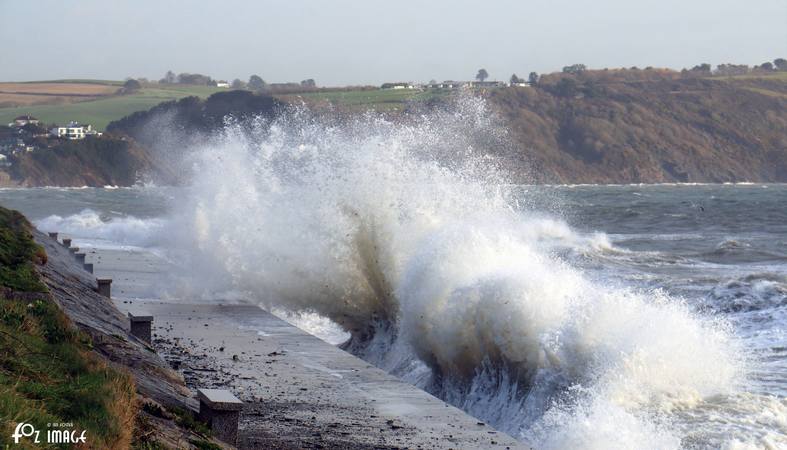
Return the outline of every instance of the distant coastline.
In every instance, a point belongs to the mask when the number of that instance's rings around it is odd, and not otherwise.
[[[374,109],[389,120],[418,120],[418,115],[450,106],[458,96],[471,95],[484,98],[499,127],[505,131],[508,146],[476,149],[490,155],[506,176],[502,181],[517,184],[549,184],[760,183],[787,182],[787,71],[777,71],[731,76],[703,76],[660,69],[583,70],[543,75],[532,83],[486,83],[470,89],[444,88],[444,84],[396,89],[352,88],[327,90],[309,87],[301,94],[294,85],[280,92],[255,93],[249,90],[200,86],[169,86],[176,98],[149,108],[153,103],[140,103],[142,109],[106,125],[105,137],[80,140],[57,141],[43,139],[40,132],[30,132],[28,137],[11,127],[0,127],[0,187],[81,186],[128,186],[148,181],[160,184],[179,184],[178,169],[171,155],[163,155],[155,149],[163,135],[175,146],[186,147],[222,128],[224,116],[245,117],[274,117],[280,109],[299,104],[340,123],[342,117]],[[170,129],[151,130],[150,123],[165,114],[178,118],[177,135]],[[83,88],[97,96],[118,87],[117,83]],[[21,139],[28,151],[8,150]],[[67,104],[62,108],[86,105],[105,99]],[[135,98],[133,94],[120,96],[117,101]]]

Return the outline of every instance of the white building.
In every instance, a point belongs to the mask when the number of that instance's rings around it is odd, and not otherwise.
[[[50,129],[50,134],[59,138],[64,138],[74,140],[84,139],[87,136],[101,136],[101,133],[93,130],[91,125],[81,125],[76,122],[71,122],[67,125]]]
[[[39,120],[33,116],[27,115],[22,115],[24,116],[19,116],[15,118],[13,122],[8,124],[10,128],[11,127],[15,127],[20,128],[25,126],[28,124],[32,124],[36,125],[39,124]]]
[[[382,84],[381,89],[415,89],[415,87],[412,83],[408,82],[394,82],[390,83],[386,83]]]
[[[230,84],[228,82],[224,81],[219,81],[216,83],[216,87],[223,88],[229,88],[230,86]]]

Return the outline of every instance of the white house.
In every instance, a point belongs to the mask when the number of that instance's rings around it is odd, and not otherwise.
[[[381,85],[381,89],[415,89],[415,87],[412,83],[408,82],[394,82],[390,83],[385,83]]]
[[[39,120],[33,116],[27,115],[22,115],[24,116],[19,116],[15,118],[13,122],[9,124],[9,127],[16,127],[21,128],[28,124],[32,124],[36,125],[39,124]]]
[[[216,87],[223,88],[229,88],[230,86],[230,84],[226,81],[219,81],[216,83]]]
[[[76,122],[71,122],[67,125],[50,129],[50,133],[54,136],[60,138],[64,138],[74,140],[84,139],[87,136],[101,136],[101,133],[93,130],[91,125],[81,125]]]

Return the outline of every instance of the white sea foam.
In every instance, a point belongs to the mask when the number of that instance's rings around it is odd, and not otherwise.
[[[85,209],[79,213],[66,216],[52,215],[36,221],[35,226],[42,231],[53,231],[100,246],[130,245],[134,246],[149,247],[161,243],[162,233],[166,219],[156,218],[142,219],[131,216],[107,218],[102,218],[100,214],[93,210]]]

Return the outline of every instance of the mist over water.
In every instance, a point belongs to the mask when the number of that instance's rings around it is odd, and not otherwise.
[[[271,122],[233,124],[190,151],[184,165],[193,175],[189,187],[167,192],[167,211],[107,217],[93,210],[38,218],[37,226],[130,245],[163,247],[182,269],[174,296],[252,300],[289,318],[302,327],[340,343],[347,350],[538,448],[656,448],[778,448],[787,444],[785,336],[787,297],[787,230],[777,213],[780,196],[740,190],[722,197],[720,188],[692,187],[678,193],[665,188],[563,188],[555,190],[510,185],[494,154],[507,147],[505,135],[480,99],[463,99],[452,110],[431,112],[396,123],[371,114],[353,120],[330,121],[296,109]],[[751,234],[750,229],[772,230],[772,235]]]

